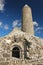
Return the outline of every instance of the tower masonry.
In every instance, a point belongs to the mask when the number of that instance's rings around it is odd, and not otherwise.
[[[33,26],[32,17],[31,8],[27,5],[25,5],[22,10],[22,29],[23,31],[28,33],[29,34],[34,35],[34,30]]]

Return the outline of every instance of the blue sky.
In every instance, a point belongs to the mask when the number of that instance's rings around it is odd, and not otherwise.
[[[20,28],[21,27],[21,23],[22,13],[22,9],[25,4],[26,4],[31,7],[32,11],[33,24],[34,24],[35,35],[39,37],[43,38],[43,0],[0,0],[0,37],[3,36],[7,35],[9,33],[14,29],[12,28],[19,27]]]

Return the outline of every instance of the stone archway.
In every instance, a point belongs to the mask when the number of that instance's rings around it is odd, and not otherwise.
[[[11,51],[10,53],[11,54],[10,57],[12,57],[12,58],[24,59],[24,52],[22,52],[22,49],[24,51],[24,47],[22,45],[20,45],[17,43],[11,45],[11,48],[10,48]],[[16,52],[15,50],[17,50]],[[16,54],[18,54],[17,56]],[[18,52],[17,52],[18,51]],[[15,55],[16,55],[16,56]]]
[[[12,57],[20,58],[20,49],[18,47],[14,47],[12,50]]]

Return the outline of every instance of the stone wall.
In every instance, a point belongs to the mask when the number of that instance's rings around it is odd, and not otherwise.
[[[23,65],[24,64],[24,65],[43,65],[43,42],[42,41],[43,39],[40,39],[40,38],[26,34],[28,34],[21,31],[18,31],[16,30],[15,32],[13,31],[13,33],[11,33],[8,36],[5,36],[4,38],[0,38],[0,65]],[[21,51],[21,54],[20,55],[22,56],[20,58],[12,57],[12,50],[16,46],[20,47],[22,51]],[[24,52],[26,52],[26,55],[25,54]],[[28,51],[28,54],[27,54]],[[27,49],[25,50],[25,49]],[[25,47],[24,46],[25,46]],[[27,55],[27,56],[26,56]]]
[[[16,58],[12,59],[14,58],[10,59],[9,61],[2,61],[4,60],[0,61],[0,65],[43,65],[43,59],[41,60],[28,60],[24,59],[26,60],[14,59]]]

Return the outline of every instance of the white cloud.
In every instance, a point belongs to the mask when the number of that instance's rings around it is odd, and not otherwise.
[[[0,27],[2,27],[2,23],[3,24],[0,20]]]
[[[17,23],[18,25],[18,20],[14,20],[16,21],[13,21],[12,26],[15,27],[16,27]]]
[[[38,23],[35,21],[33,21],[33,25],[37,27],[35,27],[35,32],[40,33],[41,33],[41,30],[43,30],[43,27],[39,27],[39,23]]]
[[[33,23],[34,26],[38,26],[39,25],[35,20]]]
[[[3,11],[4,9],[5,4],[5,0],[0,0],[0,11]]]
[[[17,24],[20,26],[21,26],[21,23]]]
[[[41,33],[41,31],[38,31],[38,33]]]
[[[35,31],[42,30],[43,30],[43,27],[38,27],[38,29],[37,27]]]
[[[10,27],[6,24],[4,27],[5,30],[8,30],[9,28]]]
[[[3,24],[2,20],[1,22],[0,20],[0,28],[2,28],[6,30],[10,29],[9,28],[8,24]]]
[[[12,27],[17,27],[18,24],[20,27],[21,23],[20,21],[22,20],[15,20],[14,22],[13,20]]]

